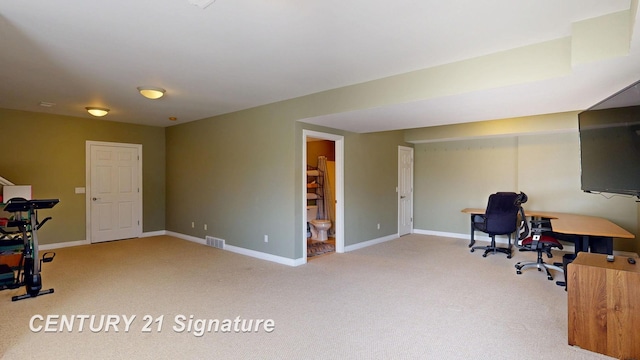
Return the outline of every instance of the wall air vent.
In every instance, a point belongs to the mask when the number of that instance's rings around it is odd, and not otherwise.
[[[225,240],[217,238],[210,236],[206,236],[206,244],[209,246],[220,249],[224,249],[225,244]]]

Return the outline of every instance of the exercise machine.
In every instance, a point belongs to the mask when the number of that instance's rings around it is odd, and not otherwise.
[[[17,288],[24,285],[26,290],[25,294],[12,297],[12,301],[16,301],[37,296],[53,293],[54,289],[50,289],[42,290],[42,284],[41,269],[42,263],[47,263],[52,261],[56,254],[52,252],[45,252],[39,259],[38,238],[37,231],[52,217],[47,217],[39,223],[38,216],[38,210],[52,208],[60,201],[57,199],[33,200],[27,200],[20,198],[11,198],[4,207],[4,211],[14,214],[13,219],[7,222],[7,226],[19,229],[13,235],[12,240],[0,240],[1,241],[15,241],[21,238],[23,242],[23,249],[17,276],[15,278],[13,283],[5,287],[8,288]],[[3,236],[7,236],[9,233],[3,231]]]

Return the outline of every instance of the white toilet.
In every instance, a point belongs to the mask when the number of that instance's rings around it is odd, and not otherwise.
[[[309,227],[311,231],[311,239],[318,241],[324,241],[328,240],[328,235],[327,233],[331,226],[331,220],[322,220],[316,219],[317,215],[317,206],[313,205],[314,206],[307,206],[307,221],[310,225]]]

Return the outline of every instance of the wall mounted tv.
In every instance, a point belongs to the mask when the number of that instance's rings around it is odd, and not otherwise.
[[[640,80],[585,111],[578,114],[581,158],[581,187],[584,192],[599,192],[632,195],[640,198]]]

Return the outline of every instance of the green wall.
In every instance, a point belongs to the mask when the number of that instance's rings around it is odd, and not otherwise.
[[[525,191],[529,196],[528,208],[580,213],[608,218],[633,233],[638,234],[640,218],[637,205],[632,199],[615,196],[609,199],[580,191],[579,147],[576,113],[569,113],[402,131],[360,134],[325,128],[296,121],[305,116],[307,98],[294,100],[166,128],[144,126],[81,118],[0,109],[0,128],[6,150],[0,153],[0,175],[17,184],[33,184],[34,197],[60,197],[61,203],[47,214],[55,218],[42,229],[42,244],[85,240],[85,195],[74,193],[74,187],[85,187],[85,142],[89,140],[143,144],[143,193],[144,232],[168,230],[200,238],[210,235],[224,239],[231,245],[293,259],[302,257],[301,229],[303,225],[302,202],[302,131],[306,129],[344,136],[345,177],[345,246],[397,234],[397,154],[399,146],[415,146],[414,207],[414,229],[468,234],[468,217],[459,211],[465,207],[483,207],[489,194],[499,190]],[[637,240],[615,240],[616,249],[638,251]],[[264,242],[264,235],[269,235],[269,243]]]
[[[10,150],[0,154],[0,175],[17,184],[32,184],[35,198],[56,197],[62,202],[49,213],[55,218],[41,231],[42,244],[60,243],[86,240],[85,196],[74,192],[75,187],[85,187],[85,144],[87,140],[143,144],[143,232],[166,230],[201,238],[208,235],[224,239],[231,245],[293,259],[302,258],[302,224],[301,199],[303,128],[345,136],[345,244],[349,245],[397,233],[397,145],[407,146],[402,132],[355,134],[298,122],[300,102],[292,103],[276,104],[166,128],[143,126],[90,119],[0,109],[0,129],[3,134],[28,134],[29,146],[24,146],[24,138],[8,135],[3,143]],[[264,235],[269,235],[269,243],[264,242]]]
[[[525,209],[574,213],[596,216],[609,219],[638,237],[638,206],[632,197],[589,194],[580,191],[580,147],[577,129],[577,116],[574,112],[524,118],[434,128],[432,133],[427,128],[408,131],[406,136],[417,142],[422,138],[424,142],[415,144],[415,228],[419,229],[464,234],[469,234],[469,217],[459,211],[467,207],[485,207],[489,195],[497,191],[524,191],[530,200],[524,205]],[[615,239],[614,249],[638,252],[638,243],[636,239]],[[468,131],[479,126],[487,127],[486,132]],[[554,128],[543,126],[548,120],[553,120]]]
[[[167,230],[202,238],[208,235],[223,239],[231,245],[290,258],[294,258],[294,221],[295,216],[294,199],[296,186],[294,171],[295,148],[294,129],[292,123],[274,118],[255,110],[169,127],[167,131]],[[263,241],[264,235],[268,235],[269,243]]]
[[[516,143],[514,139],[506,138],[470,140],[416,144],[414,151],[414,228],[442,232],[469,233],[469,216],[460,212],[464,207],[485,207],[489,194],[498,191],[517,191],[517,177],[514,170],[517,163]]]
[[[165,145],[164,128],[128,124],[82,118],[0,109],[0,132],[2,136],[3,151],[0,152],[0,175],[16,185],[27,184],[32,185],[33,198],[59,198],[60,202],[55,208],[43,212],[40,216],[52,216],[53,220],[43,227],[40,233],[40,244],[47,244],[86,240],[85,194],[75,194],[75,187],[85,187],[86,168],[85,147],[86,141],[101,141],[143,144],[143,232],[165,230]]]
[[[404,142],[403,132],[399,131],[377,133],[357,134],[350,134],[345,137],[345,245],[350,245],[398,233],[398,199],[396,189],[398,185],[398,146],[412,146]],[[380,230],[376,229],[379,222]]]
[[[397,233],[397,203],[395,189],[397,182],[397,146],[405,144],[402,131],[368,134],[355,134],[298,122],[309,110],[309,97],[305,97],[171,127],[167,129],[167,230],[200,238],[211,236],[223,239],[230,245],[296,260],[303,256],[302,219],[303,129],[312,130],[344,136],[345,170],[345,246]],[[264,235],[268,235],[270,242],[264,243]],[[381,223],[381,229],[377,230],[376,223]]]

